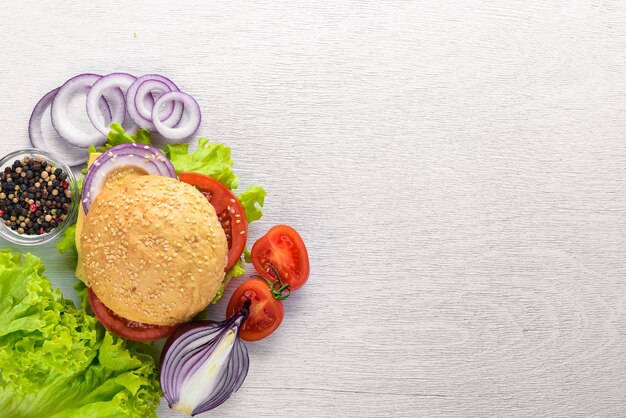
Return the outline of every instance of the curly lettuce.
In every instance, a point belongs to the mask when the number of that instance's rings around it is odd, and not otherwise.
[[[233,164],[230,147],[223,144],[215,143],[210,143],[207,138],[200,138],[198,142],[198,147],[193,153],[189,153],[189,144],[167,144],[167,149],[166,156],[169,158],[177,172],[183,171],[204,174],[214,178],[222,183],[230,189],[235,189],[238,185],[239,179],[234,173],[232,169]]]
[[[0,409],[2,417],[47,417],[52,418],[95,417],[155,417],[161,394],[155,362],[146,345],[124,341],[104,330],[95,318],[76,308],[72,302],[64,298],[58,289],[53,290],[49,281],[44,275],[44,266],[38,258],[30,254],[21,255],[8,250],[0,250]]]
[[[253,185],[249,187],[243,192],[237,196],[244,209],[247,221],[250,223],[259,220],[262,216],[262,209],[266,195],[266,191],[260,186]]]
[[[65,253],[73,251],[77,257],[76,246],[76,224],[72,224],[65,230],[60,241],[57,242],[56,247],[61,254],[65,254]]]
[[[96,152],[103,152],[115,146],[127,143],[139,143],[147,145],[152,145],[150,131],[143,129],[139,129],[135,134],[129,135],[127,134],[121,124],[116,122],[110,125],[110,130],[107,136],[107,141],[104,145],[97,148],[93,146],[89,147],[88,151],[89,153]]]

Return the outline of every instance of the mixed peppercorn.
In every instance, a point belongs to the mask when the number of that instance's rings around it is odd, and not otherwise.
[[[68,182],[68,175],[61,169],[51,165],[41,157],[32,158],[26,157],[21,160],[15,160],[12,165],[6,167],[0,177],[0,215],[6,226],[19,234],[34,235],[40,235],[50,232],[66,219],[72,202],[72,191]]]

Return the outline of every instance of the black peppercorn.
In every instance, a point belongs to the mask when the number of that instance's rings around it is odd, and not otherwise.
[[[35,160],[27,157],[22,160],[15,160],[11,166],[4,167],[4,175],[0,174],[0,209],[3,213],[0,217],[6,225],[20,234],[37,235],[52,231],[66,219],[72,200],[71,194],[66,194],[66,190],[60,186],[65,184],[68,175],[60,168],[49,165],[47,161],[39,157]]]

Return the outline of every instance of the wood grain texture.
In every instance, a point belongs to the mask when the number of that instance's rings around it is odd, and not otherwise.
[[[39,96],[75,73],[123,71],[165,73],[199,100],[206,119],[200,133],[231,145],[243,187],[255,182],[268,188],[266,216],[250,230],[253,239],[278,222],[296,226],[309,246],[312,268],[309,284],[286,301],[286,318],[277,334],[250,346],[251,371],[241,391],[214,413],[218,416],[318,417],[333,416],[626,416],[626,309],[625,304],[626,194],[626,6],[620,1],[480,1],[192,2],[149,1],[88,3],[75,0],[44,3],[28,1],[4,5],[0,30],[0,117],[2,154],[27,144],[27,117]],[[47,262],[49,275],[69,295],[72,278],[69,261],[48,248],[38,252]],[[213,318],[223,317],[223,302],[212,311]],[[159,411],[161,417],[176,417],[163,405]]]

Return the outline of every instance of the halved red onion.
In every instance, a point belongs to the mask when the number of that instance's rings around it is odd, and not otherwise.
[[[214,409],[225,401],[240,388],[247,375],[249,367],[249,358],[246,346],[239,337],[239,330],[249,314],[250,301],[247,301],[239,312],[224,322],[200,321],[182,325],[168,338],[161,355],[160,381],[163,393],[170,407],[176,411],[187,414],[194,415]]]
[[[187,138],[197,131],[201,123],[201,113],[200,108],[196,100],[191,96],[183,92],[167,92],[159,98],[156,102],[152,112],[152,121],[157,131],[164,137],[173,141],[179,141]],[[184,104],[184,111],[187,115],[187,119],[183,125],[179,125],[175,127],[169,127],[162,119],[161,109],[166,105],[174,102],[178,102]]]
[[[153,99],[152,94],[146,94],[143,98],[139,98],[137,93],[139,88],[144,82],[151,81],[159,81],[169,88],[165,91],[179,91],[178,87],[169,79],[157,74],[148,74],[138,78],[128,89],[126,100],[127,108],[130,117],[139,127],[150,130],[156,130],[151,119],[151,112],[155,102],[149,102],[147,108],[145,100],[149,98]],[[174,110],[174,104],[172,104],[164,111],[168,114],[163,118],[170,118]],[[168,121],[169,124],[174,121]]]
[[[86,101],[86,107],[87,113],[91,122],[97,130],[105,136],[108,135],[110,124],[115,122],[124,123],[126,112],[126,104],[124,94],[130,86],[137,78],[127,73],[112,73],[102,77],[93,84],[89,90]],[[99,119],[98,104],[102,98],[106,98],[111,110],[111,119],[108,123],[104,123]]]
[[[177,178],[175,169],[170,161],[156,148],[147,145],[135,143],[127,143],[112,148],[106,151],[95,160],[87,172],[83,185],[82,200],[83,211],[87,214],[93,200],[102,190],[109,174],[115,170],[124,167],[136,167],[144,170],[147,174],[165,176],[173,178]]]
[[[106,143],[106,136],[94,129],[90,132],[86,132],[76,127],[69,119],[67,113],[69,104],[74,95],[80,93],[88,93],[89,89],[102,77],[96,74],[81,74],[70,79],[61,86],[52,102],[51,109],[51,113],[52,123],[56,131],[68,142],[78,147],[85,148],[92,146],[99,146]],[[123,94],[120,92],[116,93],[122,96],[123,100]],[[111,95],[117,95],[113,91]],[[120,100],[118,95],[117,100]]]
[[[43,126],[42,128],[43,115],[56,96],[60,88],[56,88],[43,96],[36,105],[30,117],[28,130],[31,143],[34,147],[45,151],[49,149],[43,135]],[[76,166],[85,163],[89,158],[88,154],[81,148],[77,148],[72,145],[68,145],[72,148],[76,149],[77,153],[72,153],[72,155],[81,155],[66,158],[64,161],[70,166]],[[110,120],[109,106],[103,98],[98,101],[98,105],[106,120]],[[78,150],[83,150],[80,154]]]

